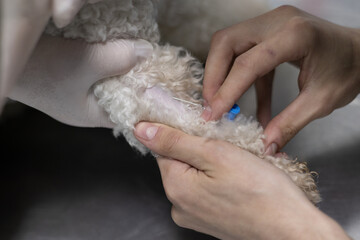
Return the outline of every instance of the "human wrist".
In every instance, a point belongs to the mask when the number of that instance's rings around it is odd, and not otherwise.
[[[274,208],[271,208],[270,215],[268,215],[266,210],[264,211],[262,216],[258,218],[256,225],[262,229],[261,231],[251,232],[244,239],[275,240],[279,239],[302,240],[306,240],[310,239],[315,240],[352,240],[345,232],[338,223],[322,212],[309,202],[298,201],[298,202],[295,201],[287,206],[283,205],[282,207],[284,211],[274,212]],[[244,232],[230,231],[229,235],[213,235],[224,239],[228,239],[232,240],[244,238]],[[285,210],[286,207],[289,210]]]
[[[271,216],[265,217],[266,221],[265,227],[257,236],[252,238],[263,240],[276,239],[306,240],[310,239],[315,240],[350,240],[350,239],[338,223],[322,212],[308,201],[292,201],[292,203],[288,205],[286,203],[282,205],[283,210],[274,215],[274,211],[271,211]],[[269,219],[273,219],[270,222]],[[238,239],[237,237],[232,239]]]
[[[318,224],[314,225],[317,227],[315,228],[319,230],[318,239],[322,239],[333,240],[331,239],[338,240],[349,240],[351,239],[337,222],[318,210],[320,213],[320,215],[318,219]],[[314,223],[316,220],[315,218]]]
[[[350,240],[349,236],[345,232],[337,222],[322,212],[314,206],[312,206],[306,211],[304,211],[303,224],[297,226],[297,231],[293,231],[294,234],[288,239],[302,240],[309,239],[344,240]]]

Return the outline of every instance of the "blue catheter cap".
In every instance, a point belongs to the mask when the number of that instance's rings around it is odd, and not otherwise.
[[[230,120],[234,120],[236,116],[240,113],[240,107],[236,104],[234,104],[230,111],[228,113],[228,119]]]

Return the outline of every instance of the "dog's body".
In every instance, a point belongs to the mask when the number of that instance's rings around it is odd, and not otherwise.
[[[203,69],[202,64],[188,53],[185,49],[168,45],[159,45],[160,37],[156,17],[159,1],[139,0],[106,0],[99,3],[85,6],[70,25],[62,29],[56,29],[51,23],[47,29],[47,34],[58,35],[69,38],[82,38],[89,42],[102,42],[120,38],[144,39],[152,43],[154,47],[153,54],[145,61],[138,64],[127,74],[106,79],[95,86],[94,93],[99,99],[99,103],[109,114],[111,120],[118,125],[114,130],[116,135],[120,134],[124,135],[128,142],[142,153],[145,154],[149,151],[134,137],[133,132],[135,124],[143,120],[163,123],[179,129],[190,134],[210,138],[224,140],[244,149],[271,163],[285,172],[304,192],[311,201],[315,203],[320,202],[320,197],[312,176],[305,164],[283,157],[264,156],[263,130],[256,121],[247,118],[242,115],[238,116],[234,121],[229,121],[225,116],[219,121],[204,122],[200,116],[202,110],[201,105],[201,82],[203,75]],[[177,101],[173,97],[199,104],[192,105]]]

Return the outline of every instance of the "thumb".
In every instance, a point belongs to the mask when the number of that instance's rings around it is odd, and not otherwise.
[[[264,133],[266,137],[265,142],[265,155],[274,155],[303,128],[310,122],[318,117],[320,110],[318,106],[317,102],[313,97],[306,93],[300,93],[300,95],[286,108],[279,114],[270,121],[265,130]]]
[[[85,0],[53,0],[52,11],[53,15],[52,17],[55,24],[58,28],[62,28],[69,24],[74,17],[79,11],[85,3]]]
[[[105,43],[101,43],[91,44],[90,50],[88,61],[89,59],[92,70],[96,72],[94,74],[100,78],[110,77],[116,75],[121,75],[126,73],[132,69],[139,61],[146,58],[152,54],[153,50],[153,46],[150,42],[143,40],[118,40],[114,41],[110,41]]]
[[[160,124],[144,122],[140,122],[136,127],[134,133],[137,139],[143,144],[151,150],[156,153],[164,157],[178,160],[189,165],[190,165],[199,170],[205,171],[209,166],[209,162],[205,160],[206,154],[205,147],[206,143],[206,139],[194,136],[189,135],[179,130]]]

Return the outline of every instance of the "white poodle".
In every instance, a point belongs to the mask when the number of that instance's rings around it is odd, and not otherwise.
[[[203,58],[212,32],[223,26],[214,23],[221,22],[229,25],[231,21],[218,20],[214,6],[225,5],[227,1],[200,0],[196,1],[136,0],[106,0],[95,4],[87,4],[78,14],[71,24],[59,30],[50,22],[45,32],[52,35],[62,36],[66,38],[82,38],[89,42],[102,42],[120,38],[143,39],[152,43],[154,48],[152,55],[146,60],[136,65],[131,71],[124,75],[105,79],[94,87],[94,91],[99,103],[109,115],[110,119],[117,125],[114,131],[115,135],[122,134],[131,145],[145,155],[148,151],[133,135],[134,126],[140,121],[149,121],[163,123],[182,130],[188,134],[227,141],[254,154],[277,167],[289,175],[296,185],[301,188],[310,200],[315,203],[320,202],[320,197],[312,175],[304,163],[284,157],[278,157],[264,156],[263,130],[256,121],[241,115],[237,116],[233,122],[225,116],[218,121],[204,122],[200,116],[202,109],[201,81],[203,77],[203,65],[183,48],[169,45],[161,45],[158,20],[169,40],[177,40],[180,45],[182,40],[195,52]],[[184,28],[180,16],[186,16],[188,24],[194,24],[199,34],[195,34],[193,30]],[[188,103],[174,99],[174,97],[196,104]],[[175,28],[179,28],[182,35],[178,34]],[[191,44],[191,40],[196,41],[197,44]],[[210,14],[206,15],[208,9]]]

